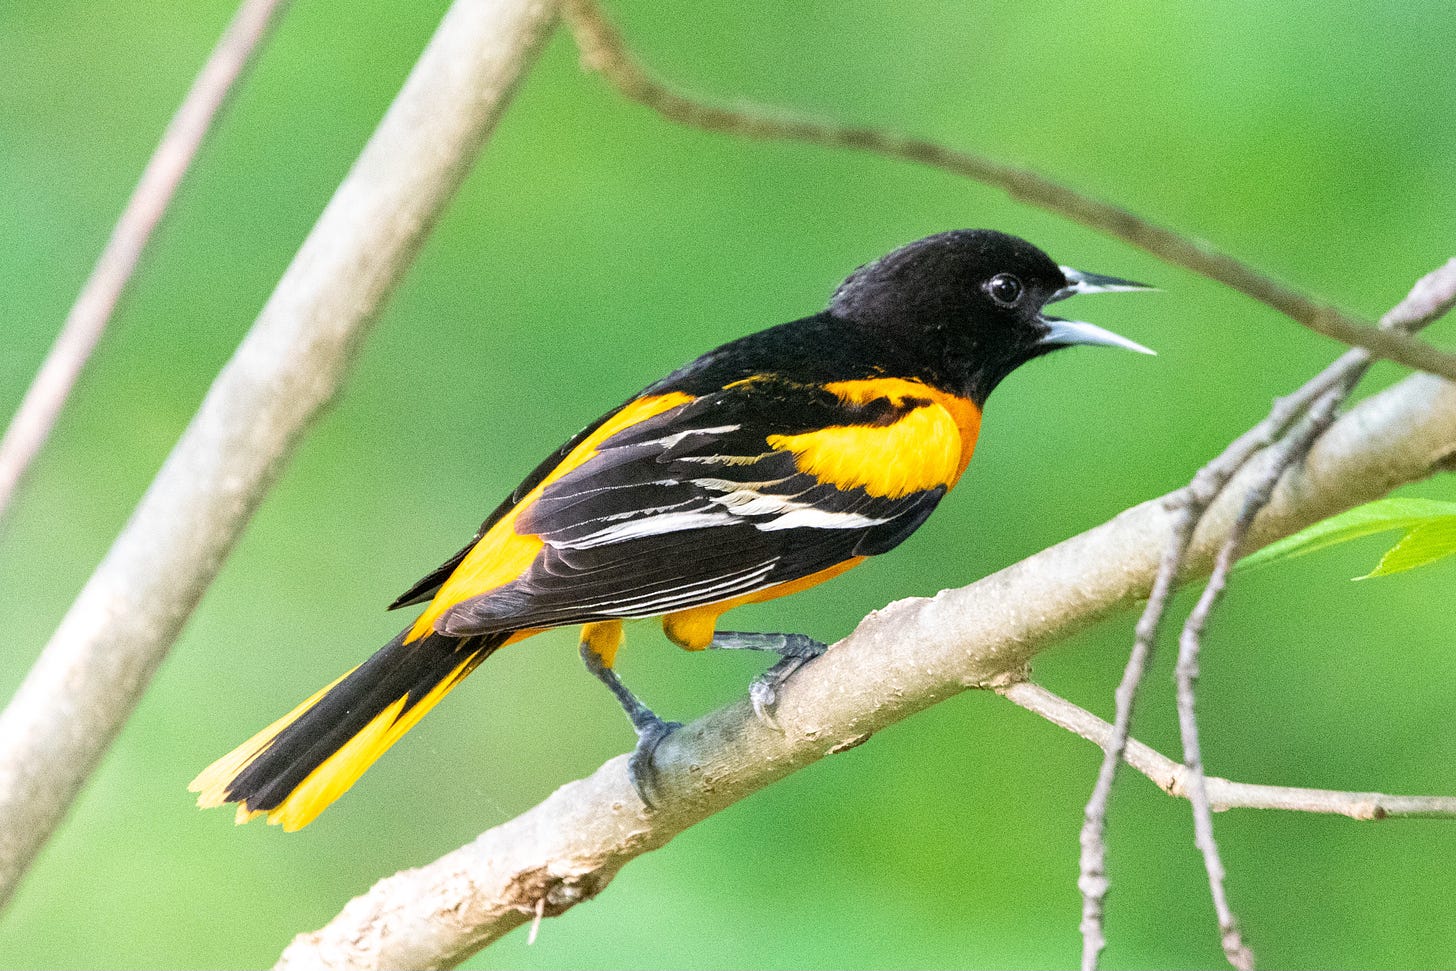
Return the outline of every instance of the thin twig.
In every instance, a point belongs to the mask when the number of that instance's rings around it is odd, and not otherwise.
[[[1358,821],[1375,821],[1393,818],[1456,818],[1456,796],[1406,796],[1243,783],[1217,777],[1206,777],[1204,781],[1211,809],[1216,813],[1234,809],[1263,809],[1343,816]],[[1019,706],[1105,749],[1114,726],[1034,682],[1022,681],[995,690]],[[1191,776],[1187,767],[1137,740],[1129,739],[1124,752],[1124,761],[1171,796],[1190,799]]]
[[[1243,508],[1218,556],[1213,574],[1183,628],[1176,670],[1177,704],[1185,767],[1189,774],[1188,796],[1193,812],[1196,845],[1203,856],[1225,956],[1233,967],[1246,971],[1254,967],[1254,956],[1244,941],[1236,917],[1228,901],[1224,869],[1213,833],[1211,811],[1196,719],[1196,688],[1200,640],[1206,621],[1222,595],[1237,552],[1253,522],[1283,472],[1301,460],[1321,432],[1332,422],[1338,405],[1353,387],[1353,380],[1325,391],[1298,426],[1274,448],[1274,457],[1261,478],[1246,494]]]
[[[1169,542],[1164,550],[1148,603],[1136,624],[1134,644],[1115,695],[1116,702],[1114,724],[1094,788],[1084,812],[1084,822],[1080,835],[1079,888],[1084,896],[1080,930],[1083,936],[1082,971],[1095,969],[1104,944],[1103,917],[1107,889],[1105,831],[1107,810],[1115,777],[1128,741],[1137,694],[1151,657],[1164,616],[1192,538],[1203,515],[1233,477],[1258,452],[1276,441],[1309,405],[1338,381],[1341,373],[1332,366],[1292,394],[1277,400],[1266,418],[1234,441],[1220,456],[1200,469],[1189,486],[1170,497],[1174,519]]]
[[[1017,200],[1054,212],[1147,251],[1165,261],[1224,284],[1275,309],[1308,328],[1346,344],[1364,347],[1379,357],[1456,380],[1456,355],[1436,349],[1405,334],[1383,331],[1328,304],[1310,298],[1207,244],[1153,223],[1121,207],[1097,200],[1037,173],[1003,164],[987,157],[876,128],[789,117],[773,108],[712,105],[674,90],[644,69],[594,0],[565,0],[563,11],[587,67],[598,72],[621,93],[673,122],[686,126],[756,138],[786,139],[889,156],[937,168],[1001,189]]]
[[[1150,597],[1138,623],[1134,644],[1117,692],[1114,725],[1094,789],[1088,802],[1082,831],[1079,887],[1083,893],[1082,931],[1084,942],[1082,966],[1085,971],[1095,968],[1105,942],[1102,921],[1108,884],[1105,868],[1106,812],[1115,775],[1128,739],[1135,698],[1168,606],[1171,592],[1196,529],[1212,503],[1255,454],[1279,441],[1301,415],[1321,407],[1331,416],[1373,359],[1367,350],[1358,348],[1348,351],[1294,393],[1275,401],[1268,416],[1229,445],[1222,454],[1199,470],[1188,487],[1174,494],[1174,528]],[[1381,328],[1414,332],[1445,314],[1456,302],[1456,262],[1455,258],[1418,280],[1404,299],[1382,317]],[[1267,502],[1268,492],[1290,466],[1302,460],[1322,428],[1316,423],[1295,436],[1294,445],[1278,454],[1256,486],[1254,502],[1246,501],[1235,534],[1219,555],[1228,565],[1210,583],[1216,598],[1250,523]],[[1190,642],[1186,633],[1180,642],[1180,723],[1185,747],[1198,751],[1196,720],[1191,704],[1192,679],[1197,669],[1197,633]],[[1192,798],[1199,837],[1216,902],[1224,899],[1216,848],[1204,799]],[[1225,902],[1217,905],[1221,928],[1233,920]],[[1243,961],[1245,952],[1236,947],[1225,952]]]
[[[1145,610],[1136,626],[1134,644],[1116,693],[1115,723],[1092,794],[1084,811],[1084,822],[1079,835],[1080,854],[1078,887],[1082,895],[1083,905],[1079,928],[1083,937],[1082,970],[1093,971],[1106,942],[1103,930],[1103,907],[1109,885],[1106,873],[1105,820],[1116,771],[1130,735],[1131,720],[1138,690],[1156,641],[1163,614]],[[1150,603],[1166,603],[1173,593],[1183,554],[1191,540],[1196,521],[1191,511],[1194,501],[1208,502],[1202,498],[1195,484],[1182,491],[1183,501],[1174,509],[1169,542],[1163,551],[1150,595]]]
[[[1363,358],[1317,396],[1304,418],[1272,450],[1273,459],[1245,495],[1242,509],[1216,559],[1214,571],[1182,630],[1176,669],[1177,703],[1180,731],[1189,783],[1187,793],[1193,812],[1196,845],[1203,857],[1225,957],[1233,967],[1246,971],[1254,967],[1254,955],[1243,939],[1225,887],[1226,874],[1213,832],[1212,815],[1196,719],[1196,687],[1201,636],[1208,619],[1226,588],[1227,580],[1253,522],[1268,501],[1276,483],[1288,469],[1302,461],[1317,438],[1332,424],[1338,408],[1366,370],[1369,356],[1362,349],[1349,353]]]
[[[1343,356],[1305,388],[1321,387],[1303,420],[1280,442],[1264,474],[1246,493],[1243,507],[1219,553],[1212,574],[1181,632],[1176,674],[1179,723],[1189,781],[1188,794],[1193,811],[1196,843],[1204,858],[1225,955],[1234,968],[1253,968],[1253,957],[1242,938],[1224,886],[1225,873],[1213,833],[1212,812],[1206,785],[1196,714],[1196,686],[1203,633],[1211,614],[1219,603],[1252,523],[1267,504],[1279,478],[1289,469],[1302,462],[1315,441],[1332,423],[1341,405],[1368,370],[1372,357],[1363,349],[1354,349]],[[1444,313],[1456,300],[1456,259],[1419,280],[1405,299],[1382,318],[1381,327],[1412,331],[1420,329]]]
[[[0,442],[0,519],[4,514],[20,482],[50,434],[63,407],[110,320],[152,236],[218,116],[262,44],[287,7],[289,0],[243,0],[168,126],[142,174],[105,247],[71,309],[60,332]]]
[[[220,374],[128,522],[82,590],[0,719],[0,906],[9,896],[118,732],[248,521],[312,424],[339,391],[370,327],[478,154],[557,21],[554,0],[454,0],[389,108],[306,238],[242,343]]]

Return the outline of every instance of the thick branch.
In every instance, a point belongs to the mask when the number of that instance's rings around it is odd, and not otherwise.
[[[220,111],[258,49],[287,6],[286,0],[244,0],[169,124],[52,347],[0,442],[0,519],[5,512],[22,477],[49,436],[63,406],[106,327],[141,258],[143,252]]]
[[[552,917],[601,891],[623,865],[716,811],[817,760],[859,744],[880,729],[967,688],[1004,685],[1020,678],[1029,659],[1055,642],[1146,596],[1173,523],[1166,499],[1137,505],[1109,522],[965,588],[899,602],[869,616],[856,631],[785,685],[777,707],[780,734],[756,720],[746,700],[709,714],[669,737],[658,751],[663,797],[659,811],[646,812],[627,780],[624,756],[611,760],[589,778],[566,784],[540,805],[429,865],[384,879],[319,932],[299,936],[283,955],[280,968],[449,967],[542,911]],[[1339,421],[1311,453],[1306,463],[1285,476],[1250,537],[1258,546],[1449,465],[1456,457],[1456,386],[1418,375],[1367,401]],[[1192,542],[1184,579],[1203,574],[1241,505],[1235,497],[1217,501]],[[1254,460],[1226,495],[1240,496],[1239,481],[1259,475],[1264,459]]]
[[[315,417],[333,399],[373,319],[467,171],[553,23],[556,7],[550,0],[455,0],[396,99],[307,238],[247,337],[217,380],[122,533],[84,589],[0,720],[0,900],[4,902],[112,740],[259,502]]]
[[[565,0],[563,10],[587,66],[601,73],[620,93],[674,122],[697,128],[757,138],[783,139],[870,152],[930,166],[1001,189],[1015,199],[1061,215],[1136,246],[1165,261],[1224,284],[1275,309],[1308,328],[1346,344],[1366,348],[1375,356],[1456,380],[1456,354],[1439,350],[1409,335],[1378,328],[1297,291],[1205,243],[1149,221],[1125,209],[1091,197],[1030,170],[1012,167],[984,156],[875,128],[788,117],[781,111],[759,107],[722,107],[689,97],[652,76],[637,60],[594,0]]]
[[[1204,777],[1211,811],[1218,812],[1234,809],[1265,809],[1336,815],[1364,821],[1392,818],[1456,818],[1456,797],[1428,796],[1406,796],[1241,783],[1218,777]],[[1021,681],[996,690],[1010,701],[1105,749],[1112,734],[1113,725],[1033,682]],[[1135,739],[1129,739],[1123,755],[1126,763],[1144,775],[1173,797],[1189,799],[1192,774],[1188,768]]]

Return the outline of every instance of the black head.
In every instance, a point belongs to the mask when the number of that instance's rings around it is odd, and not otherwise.
[[[1042,312],[1047,304],[1077,293],[1152,289],[1129,281],[1075,271],[1057,264],[1041,250],[1019,238],[989,230],[956,230],[918,240],[860,268],[837,289],[828,309],[832,316],[873,328],[894,342],[911,344],[918,359],[934,358],[932,378],[940,385],[982,403],[997,384],[1019,365],[1058,348],[1078,344],[1102,344],[1150,353],[1146,348],[1092,325],[1049,317]]]

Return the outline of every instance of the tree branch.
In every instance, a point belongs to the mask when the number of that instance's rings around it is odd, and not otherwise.
[[[164,133],[52,347],[0,442],[0,520],[3,516],[23,476],[47,440],[64,405],[104,331],[152,236],[221,110],[259,48],[287,7],[287,0],[243,0]]]
[[[280,959],[279,968],[449,967],[540,913],[553,917],[600,892],[626,862],[666,843],[684,829],[808,764],[866,741],[874,732],[970,687],[998,687],[1021,678],[1029,659],[1055,642],[1146,596],[1174,523],[1166,498],[1138,505],[1105,524],[964,588],[898,602],[865,618],[856,631],[794,677],[779,695],[777,732],[757,721],[746,699],[707,715],[672,735],[657,749],[662,783],[660,809],[646,812],[627,779],[624,757],[613,758],[588,778],[567,784],[534,808],[431,864],[383,879],[321,930],[297,937]],[[1258,546],[1456,462],[1456,385],[1418,375],[1367,401],[1337,422],[1300,467],[1285,475],[1250,537]],[[1241,507],[1232,490],[1214,504],[1193,538],[1183,577],[1203,575]],[[1264,456],[1247,465],[1233,485],[1246,485],[1263,471]]]
[[[1391,818],[1456,818],[1456,797],[1430,796],[1406,796],[1241,783],[1218,777],[1203,778],[1212,812],[1234,809],[1261,809],[1339,815],[1363,822]],[[1112,734],[1113,725],[1033,682],[1022,681],[997,689],[997,693],[1023,708],[1105,749]],[[1128,739],[1123,760],[1171,796],[1189,799],[1192,775],[1188,768],[1135,739]]]
[[[241,346],[213,384],[205,400],[124,529],[77,599],[0,720],[0,903],[4,902],[105,751],[253,512],[310,425],[337,392],[370,325],[501,115],[555,20],[556,4],[550,0],[455,0],[392,105],[315,225]]]
[[[697,128],[755,138],[783,139],[874,153],[927,165],[998,188],[1013,198],[1074,220],[1146,251],[1163,260],[1223,284],[1273,308],[1306,327],[1345,344],[1366,348],[1377,357],[1456,380],[1456,354],[1440,350],[1403,333],[1381,330],[1330,305],[1311,298],[1203,242],[1151,222],[1123,208],[1093,198],[1032,171],[1006,165],[987,157],[875,128],[788,117],[781,111],[760,107],[721,107],[688,97],[652,76],[639,62],[594,0],[564,0],[563,14],[576,39],[585,66],[596,71],[626,97],[654,111],[669,121]]]

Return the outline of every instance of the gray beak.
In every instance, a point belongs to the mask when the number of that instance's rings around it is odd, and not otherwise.
[[[1060,267],[1068,285],[1056,292],[1047,302],[1051,303],[1074,295],[1115,292],[1156,291],[1158,288],[1124,279],[1081,271],[1065,266]]]
[[[1093,324],[1043,316],[1042,321],[1048,328],[1048,333],[1038,342],[1043,347],[1058,347],[1078,345],[1095,345],[1116,347],[1151,355],[1157,353],[1142,345]],[[1052,295],[1047,304],[1075,295],[1114,292],[1154,291],[1158,288],[1124,279],[1081,271],[1062,265],[1061,270],[1067,282],[1066,286]]]
[[[1070,321],[1042,316],[1042,322],[1048,326],[1048,332],[1037,344],[1047,347],[1061,347],[1077,345],[1096,345],[1118,347],[1149,355],[1156,355],[1155,351],[1105,329],[1089,323]]]

